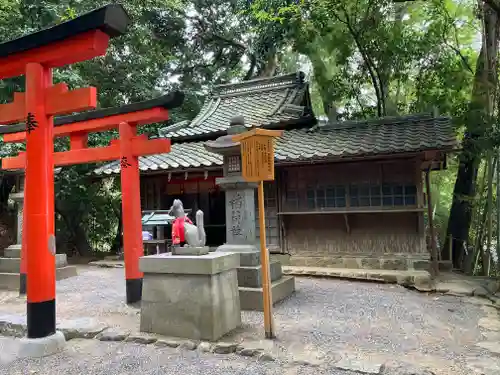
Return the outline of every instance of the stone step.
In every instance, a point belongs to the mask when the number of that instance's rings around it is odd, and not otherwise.
[[[238,282],[239,287],[247,287],[258,288],[262,286],[262,268],[259,264],[258,266],[245,266],[237,268]],[[279,280],[282,276],[282,271],[281,262],[275,261],[270,263],[270,268],[271,282]]]
[[[20,244],[16,244],[8,247],[4,250],[4,257],[7,258],[20,258],[21,256],[21,249],[22,245]]]
[[[350,269],[319,267],[307,267],[283,266],[283,272],[285,275],[304,276],[309,276],[346,279],[358,280],[367,281],[365,280],[387,283],[393,283],[409,287],[413,286],[420,290],[424,290],[424,288],[430,288],[432,283],[430,275],[428,271],[418,271],[414,270],[410,271],[385,270],[375,269]]]
[[[240,306],[241,310],[246,310],[263,311],[263,292],[262,288],[257,288],[239,287]],[[280,279],[272,283],[271,287],[272,301],[273,305],[281,301],[295,292],[295,278],[292,276],[284,276]]]
[[[0,258],[0,273],[20,273],[20,268],[21,258],[7,258],[3,257],[5,258]],[[59,268],[67,266],[67,258],[66,254],[56,254],[56,268]]]
[[[10,273],[0,272],[0,290],[11,290],[18,291],[20,284],[20,273]],[[67,267],[56,268],[56,280],[61,280],[69,278],[78,275],[76,267],[72,266],[65,266]]]

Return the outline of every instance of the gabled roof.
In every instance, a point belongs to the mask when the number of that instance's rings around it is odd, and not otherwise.
[[[441,116],[437,117],[430,114],[415,115],[392,117],[370,120],[341,122],[307,129],[298,129],[285,131],[282,137],[277,139],[275,150],[275,159],[277,163],[289,163],[305,161],[317,161],[338,160],[344,158],[409,153],[431,150],[451,151],[457,147],[458,143],[450,118]],[[139,162],[141,171],[156,170],[173,170],[206,167],[220,167],[222,163],[222,156],[206,151],[203,146],[203,142],[187,142],[172,145],[172,152],[169,154],[141,157]],[[120,172],[120,165],[118,161],[108,164],[96,170],[96,174],[112,174]]]
[[[244,116],[246,127],[274,127],[285,128],[291,124],[300,124],[311,125],[315,123],[309,94],[308,85],[304,80],[305,74],[299,71],[298,73],[268,78],[252,80],[234,84],[228,84],[216,86],[209,95],[200,112],[191,122],[185,121],[169,126],[160,130],[160,135],[170,138],[174,141],[183,141],[214,138],[224,134],[230,123],[231,118],[237,115]]]

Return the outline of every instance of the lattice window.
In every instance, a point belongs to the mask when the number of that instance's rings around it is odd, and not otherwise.
[[[286,190],[285,193],[285,205],[288,210],[298,210],[299,208],[299,203],[298,194],[296,190]]]
[[[312,210],[317,209],[335,208],[339,208],[346,207],[346,190],[345,186],[341,185],[337,185],[321,186],[315,187],[311,185],[307,187],[306,192],[307,208]]]
[[[409,185],[391,184],[377,185],[361,184],[359,185],[351,185],[349,189],[350,203],[350,207],[377,207],[382,206],[386,207],[403,206],[410,206],[417,204],[416,194],[417,196],[417,190],[415,185]]]
[[[240,156],[236,155],[237,156],[228,156],[228,172],[240,172],[241,170],[241,164],[240,160],[241,160]]]

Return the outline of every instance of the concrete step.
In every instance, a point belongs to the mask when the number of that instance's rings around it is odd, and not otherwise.
[[[238,283],[239,287],[247,287],[258,288],[262,286],[262,268],[259,264],[258,266],[241,266],[237,269]],[[270,268],[271,282],[279,280],[282,276],[282,270],[281,263],[277,261],[272,261],[274,262],[270,262]]]
[[[432,283],[430,275],[428,271],[415,270],[405,271],[390,270],[370,269],[345,269],[341,268],[311,267],[283,266],[283,274],[287,275],[302,276],[308,276],[334,278],[382,282],[383,283],[393,283],[409,287],[414,286],[421,290],[420,288],[430,288]]]
[[[18,291],[20,284],[20,273],[6,273],[2,272],[0,275],[0,290],[11,290]],[[76,267],[72,266],[65,266],[67,267],[56,268],[56,280],[61,280],[69,278],[78,275]]]
[[[8,247],[4,250],[4,257],[7,258],[20,258],[21,256],[21,249],[22,245],[20,244],[16,244]]]
[[[257,288],[239,287],[240,306],[241,310],[263,311],[263,292],[262,288]],[[281,301],[295,292],[295,278],[292,276],[283,276],[281,279],[276,281],[271,284],[271,292],[273,305]]]
[[[5,258],[0,258],[0,273],[20,273],[20,268],[21,258],[7,258],[3,257]],[[66,254],[56,254],[56,268],[59,268],[67,266],[67,258]]]
[[[0,289],[5,290],[19,290],[20,284],[20,277],[19,273],[0,273]]]

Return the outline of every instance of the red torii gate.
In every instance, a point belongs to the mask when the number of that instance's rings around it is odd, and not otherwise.
[[[65,84],[52,85],[52,69],[106,54],[110,38],[124,33],[129,23],[129,18],[122,6],[114,3],[52,28],[43,30],[0,45],[0,80],[25,74],[26,78],[25,94],[16,93],[12,103],[0,106],[0,124],[13,124],[25,120],[25,124],[20,130],[18,125],[0,127],[6,141],[21,141],[26,139],[26,152],[17,157],[3,159],[3,168],[26,168],[24,224],[25,228],[22,256],[25,260],[27,273],[27,335],[29,339],[45,338],[56,333],[55,285],[54,165],[64,165],[121,158],[122,172],[122,194],[129,197],[123,200],[124,220],[132,234],[124,236],[126,260],[129,266],[127,273],[127,298],[129,302],[140,299],[142,284],[141,275],[138,269],[138,259],[143,252],[141,235],[137,238],[136,232],[141,223],[139,189],[138,155],[150,153],[167,152],[171,149],[169,140],[148,140],[143,136],[137,136],[136,127],[142,123],[166,120],[168,113],[164,106],[144,108],[122,112],[118,109],[98,111],[67,117],[66,120],[73,118],[74,122],[61,120],[61,126],[54,128],[53,116],[95,108],[97,103],[95,87],[69,91]],[[112,142],[110,146],[102,148],[87,148],[87,134],[92,131],[99,131],[115,128],[119,124],[121,140]],[[71,150],[54,154],[53,137],[68,135],[71,140]],[[180,104],[183,94],[170,96],[168,108]],[[148,110],[156,111],[156,115],[144,116]],[[82,121],[78,121],[78,116],[83,116]]]
[[[108,161],[121,159],[121,171],[124,250],[125,258],[126,296],[127,303],[133,303],[141,300],[142,280],[142,274],[138,268],[138,260],[143,253],[138,156],[170,152],[170,141],[165,139],[148,140],[146,135],[137,135],[137,126],[168,120],[168,110],[181,105],[184,95],[178,91],[149,101],[127,105],[117,108],[111,108],[92,111],[71,116],[59,117],[54,120],[54,137],[70,136],[70,151],[54,152],[54,166],[65,166],[84,163]],[[87,147],[88,132],[93,132],[109,130],[119,128],[119,139],[112,140],[109,146],[96,148]],[[4,134],[4,142],[21,142],[25,140],[27,135],[24,124],[5,127],[0,127],[0,134]],[[2,169],[23,169],[26,162],[26,152],[21,152],[17,157],[9,157],[2,159]],[[22,261],[21,273],[25,272]]]

